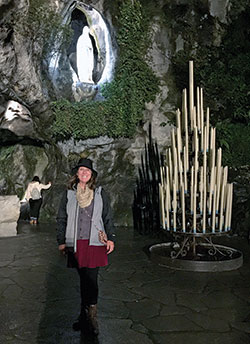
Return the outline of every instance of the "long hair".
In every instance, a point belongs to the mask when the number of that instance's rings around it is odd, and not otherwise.
[[[69,180],[67,185],[69,190],[73,190],[76,189],[77,185],[79,182],[79,180],[77,174],[74,174]],[[92,170],[92,174],[90,179],[86,184],[90,189],[94,190],[96,186],[96,181],[97,177],[96,172],[95,174]]]

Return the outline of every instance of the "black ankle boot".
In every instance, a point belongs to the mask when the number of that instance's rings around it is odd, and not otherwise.
[[[86,331],[88,327],[87,324],[87,312],[86,308],[83,308],[76,322],[73,323],[72,327],[74,331]]]

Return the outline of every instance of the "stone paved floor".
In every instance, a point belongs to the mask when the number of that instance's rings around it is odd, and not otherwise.
[[[82,336],[77,332],[72,331],[71,326],[79,311],[79,294],[78,277],[76,271],[65,268],[65,258],[59,255],[55,240],[55,226],[50,224],[33,227],[24,222],[19,227],[18,237],[0,238],[0,344],[53,344],[89,343],[112,344],[173,344],[214,344],[250,344],[250,246],[247,241],[236,237],[230,238],[229,246],[242,249],[244,255],[244,265],[239,269],[231,272],[211,273],[204,273],[176,271],[157,265],[149,260],[145,252],[146,247],[157,242],[157,240],[136,234],[130,229],[118,228],[116,250],[110,257],[110,266],[102,269],[100,275],[99,319],[100,335],[96,340]]]

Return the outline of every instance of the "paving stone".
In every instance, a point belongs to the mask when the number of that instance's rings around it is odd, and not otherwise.
[[[181,331],[179,332],[188,331],[193,331],[193,332],[202,330],[202,328],[194,323],[184,316],[180,315],[173,315],[169,316],[161,317],[158,316],[153,318],[147,319],[142,321],[142,323],[145,327],[154,332],[172,332]]]
[[[169,343],[180,344],[190,343],[201,344],[246,344],[250,342],[250,337],[245,334],[229,332],[230,333],[223,333],[201,332],[194,333],[186,332],[181,333],[157,334],[153,334],[152,337],[156,344],[165,344]]]
[[[211,315],[203,314],[201,312],[197,313],[191,312],[193,313],[186,314],[186,317],[193,322],[204,329],[210,331],[222,332],[226,332],[230,330],[229,322],[227,320],[221,319],[217,317],[215,318],[212,313]],[[223,311],[226,313],[226,310]]]
[[[145,271],[141,271],[139,270],[135,272],[134,273],[129,279],[124,282],[128,288],[141,288],[142,286],[147,284],[146,281],[150,281],[150,283],[153,283],[159,281],[159,278],[153,277],[155,276],[151,276]],[[163,281],[162,278],[161,281]]]
[[[250,291],[249,287],[244,288],[242,287],[236,287],[238,288],[233,288],[233,294],[238,297],[241,301],[245,302],[249,302],[250,304],[250,294],[249,289]],[[245,284],[244,283],[242,280],[241,285]]]
[[[209,276],[208,274],[182,271],[175,271],[175,273],[170,276],[169,277],[168,285],[176,290],[189,292],[191,290],[196,290],[196,293],[202,293],[206,287]]]
[[[99,339],[100,343],[105,344],[142,344],[140,343],[147,344],[154,344],[149,338],[147,334],[144,334],[131,329],[133,323],[129,320],[117,320],[111,319],[113,320],[107,319],[100,319],[99,324],[100,322],[100,332]]]
[[[17,300],[21,298],[22,296],[23,289],[17,285],[15,284],[10,284],[12,285],[8,285],[4,291],[3,290],[2,297],[6,299],[11,299],[13,297]]]
[[[8,266],[6,267],[0,267],[0,280],[3,279],[7,278],[11,278],[12,274],[16,273],[18,270],[19,269],[14,269]]]
[[[217,320],[223,320],[229,323],[230,322],[235,321],[237,309],[236,308],[232,308],[226,307],[228,308],[222,308],[214,309],[214,308],[203,311],[201,313],[206,316],[210,318],[213,318]]]
[[[0,268],[4,267],[8,267],[14,260],[14,255],[10,253],[6,254],[2,252],[0,254]],[[3,238],[0,242],[0,243],[3,242],[4,239]]]
[[[174,305],[175,303],[175,295],[173,291],[168,289],[164,284],[162,285],[161,281],[157,281],[154,283],[146,284],[139,288],[137,287],[133,288],[134,293],[135,292],[142,297],[146,297],[153,300],[163,304],[170,305]]]
[[[137,293],[129,291],[126,287],[126,286],[122,284],[117,282],[113,282],[112,285],[112,292],[110,289],[110,283],[104,284],[103,282],[102,287],[101,289],[100,287],[99,296],[105,299],[112,300],[125,301],[129,302],[136,301],[142,298],[142,296],[137,294]]]
[[[193,292],[181,292],[177,291],[176,294],[176,304],[180,306],[183,306],[189,309],[197,312],[198,311],[207,310],[208,308],[208,306],[203,302],[204,296],[201,294],[197,293],[192,289],[191,288],[189,289]]]
[[[233,328],[243,332],[250,334],[250,323],[248,322],[231,322],[232,329]]]
[[[132,329],[137,332],[141,333],[146,334],[148,335],[149,333],[148,329],[143,326],[143,325],[136,323],[132,325],[131,329]]]
[[[174,305],[163,305],[160,314],[162,316],[180,315],[184,315],[189,313],[191,311],[188,308],[180,306]]]
[[[55,238],[55,226],[40,224],[35,228],[26,223],[20,223],[17,237],[0,239],[0,344],[85,344],[89,343],[104,344],[156,344],[167,343],[182,344],[188,342],[195,344],[250,344],[250,335],[249,331],[250,317],[249,303],[250,299],[250,246],[241,238],[232,238],[233,242],[230,246],[234,247],[234,241],[244,252],[244,265],[236,271],[219,273],[197,273],[173,270],[157,265],[150,260],[147,249],[150,244],[156,243],[155,238],[145,237],[134,233],[133,229],[118,228],[116,249],[109,258],[110,266],[100,269],[100,288],[98,308],[98,316],[100,328],[100,336],[95,340],[72,330],[72,324],[76,319],[80,310],[79,279],[76,269],[66,269],[66,260],[58,251]]]
[[[98,315],[101,317],[113,318],[122,319],[127,319],[129,316],[129,311],[125,304],[121,301],[117,301],[113,300],[112,301],[99,298],[98,307]]]
[[[134,272],[132,271],[131,273],[131,271],[127,273],[125,272],[112,271],[108,273],[110,274],[104,274],[102,275],[103,279],[108,279],[110,281],[124,281],[128,279],[132,276]]]
[[[6,290],[10,285],[14,285],[15,283],[14,281],[8,278],[3,278],[1,279],[0,288],[0,295],[3,296]]]
[[[160,304],[149,299],[144,299],[136,302],[128,302],[127,301],[126,306],[129,310],[129,318],[134,322],[139,322],[147,318],[151,318],[156,316],[159,315],[160,311]]]
[[[202,297],[201,301],[210,308],[221,308],[228,309],[226,308],[231,307],[233,308],[242,304],[242,301],[231,292],[228,290],[224,291],[216,291],[212,292],[209,294]]]

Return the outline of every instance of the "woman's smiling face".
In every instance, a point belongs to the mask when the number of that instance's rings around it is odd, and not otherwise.
[[[77,175],[80,182],[80,183],[85,184],[90,180],[92,175],[92,171],[89,168],[82,166],[78,168]]]

